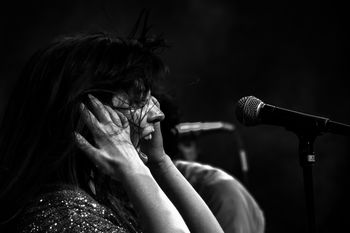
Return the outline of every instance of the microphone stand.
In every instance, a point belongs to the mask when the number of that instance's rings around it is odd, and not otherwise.
[[[315,212],[314,199],[313,178],[313,173],[312,169],[314,165],[315,161],[315,156],[314,149],[313,145],[316,138],[319,134],[317,133],[308,133],[302,132],[304,133],[296,132],[299,139],[299,161],[303,171],[304,188],[306,205],[307,216],[308,232],[311,233],[316,233],[316,223]]]
[[[249,184],[248,169],[249,169],[248,164],[247,154],[245,149],[244,148],[243,142],[241,137],[238,131],[236,130],[234,131],[233,132],[236,140],[237,146],[239,159],[241,167],[242,177],[242,183],[248,188],[249,188]]]

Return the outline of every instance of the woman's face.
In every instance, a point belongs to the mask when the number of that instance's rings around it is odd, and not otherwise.
[[[131,106],[128,95],[124,93],[119,93],[115,95],[112,100],[113,107],[125,115],[129,121],[130,126],[130,130],[131,140],[134,146],[138,147],[140,143],[140,140],[148,140],[152,139],[152,134],[154,131],[154,123],[158,122],[164,119],[164,115],[160,108],[159,103],[155,97],[154,98],[149,91],[147,95],[143,102],[137,106]]]

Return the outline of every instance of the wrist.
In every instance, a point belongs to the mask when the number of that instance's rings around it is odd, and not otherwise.
[[[132,165],[130,165],[121,169],[120,170],[120,174],[122,184],[125,180],[126,183],[131,178],[133,179],[138,177],[151,175],[149,168],[140,160],[140,162],[136,164]]]
[[[142,186],[146,183],[148,183],[144,181],[154,180],[154,179],[149,169],[147,168],[148,169],[142,172],[135,172],[123,173],[123,175],[121,177],[120,183],[122,184],[126,191],[134,190],[140,188],[140,186]]]
[[[148,161],[147,165],[153,174],[153,172],[155,172],[160,173],[158,172],[163,172],[168,171],[171,166],[174,166],[173,162],[170,157],[166,154],[165,153],[155,161],[153,160]]]

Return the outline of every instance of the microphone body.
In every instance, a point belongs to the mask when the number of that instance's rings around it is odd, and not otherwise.
[[[225,122],[185,122],[179,124],[175,126],[175,132],[177,135],[198,134],[205,132],[218,131],[233,131],[235,130],[235,126],[233,124]]]
[[[281,126],[287,128],[285,129],[299,133],[308,133],[319,134],[323,132],[346,135],[350,135],[350,126],[348,125],[333,121],[327,118],[304,113],[278,107],[265,103],[253,96],[247,96],[249,97],[244,97],[239,100],[237,105],[236,112],[237,119],[243,124],[247,126],[252,126],[262,124]]]

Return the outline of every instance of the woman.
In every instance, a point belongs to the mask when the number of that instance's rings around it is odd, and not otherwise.
[[[158,37],[148,38],[144,29],[138,38],[132,36],[123,39],[102,33],[66,37],[54,42],[34,55],[24,69],[14,90],[3,119],[0,142],[1,186],[1,227],[7,231],[26,232],[193,232],[210,233],[223,232],[215,218],[203,201],[177,169],[164,151],[159,123],[164,117],[157,101],[150,93],[155,81],[164,75],[166,68],[158,55],[158,51],[165,47],[163,40]]]

